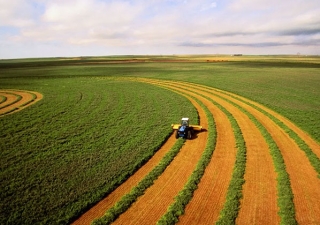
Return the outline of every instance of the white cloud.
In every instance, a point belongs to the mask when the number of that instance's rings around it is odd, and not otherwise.
[[[33,8],[25,0],[8,0],[10,1],[4,0],[0,0],[0,26],[10,26],[21,27],[30,25],[34,23],[34,18],[35,12]]]

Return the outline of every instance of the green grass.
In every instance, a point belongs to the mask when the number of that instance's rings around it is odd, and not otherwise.
[[[0,104],[1,104],[7,100],[7,97],[0,95]],[[0,92],[0,94],[1,94],[1,93]]]

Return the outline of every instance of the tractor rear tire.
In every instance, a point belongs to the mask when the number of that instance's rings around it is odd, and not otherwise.
[[[192,139],[192,133],[189,129],[188,134],[188,139]]]

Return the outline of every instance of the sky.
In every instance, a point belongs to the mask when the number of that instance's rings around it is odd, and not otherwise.
[[[112,55],[160,55],[183,54],[239,54],[262,55],[285,54],[320,55],[320,0],[191,0],[27,0],[0,0],[0,59],[43,57],[103,56]]]

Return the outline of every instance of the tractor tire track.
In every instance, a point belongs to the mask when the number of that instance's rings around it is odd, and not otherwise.
[[[166,211],[168,207],[174,200],[174,198],[183,187],[187,181],[201,156],[205,148],[207,139],[207,132],[201,132],[196,139],[188,140],[182,148],[179,153],[158,179],[154,183],[151,187],[147,189],[144,195],[139,198],[134,204],[113,223],[115,224],[155,224]],[[202,126],[207,127],[208,123],[205,113],[198,103],[191,98],[187,97],[197,109]]]
[[[41,94],[37,92],[30,91],[16,90],[0,90],[0,95],[4,96],[6,97],[6,101],[1,103],[0,106],[0,117],[6,115],[17,112],[35,103],[43,98],[42,94]]]

